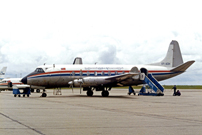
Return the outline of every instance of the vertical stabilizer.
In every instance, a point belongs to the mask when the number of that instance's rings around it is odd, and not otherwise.
[[[0,80],[4,79],[5,77],[5,75],[7,67],[3,67],[1,71],[0,72]]]
[[[178,42],[174,40],[173,39],[171,43],[170,43],[168,51],[166,57],[160,62],[152,64],[150,65],[155,65],[169,67],[175,67],[181,64],[183,64],[183,61],[182,56]]]

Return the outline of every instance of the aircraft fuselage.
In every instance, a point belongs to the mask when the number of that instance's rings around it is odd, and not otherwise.
[[[132,78],[128,78],[125,80],[123,80],[119,83],[116,79],[116,81],[112,79],[108,80],[104,79],[111,77],[129,73],[131,69],[131,68],[135,67],[132,65],[56,65],[51,67],[49,66],[41,66],[37,67],[38,71],[36,70],[32,73],[27,76],[27,84],[32,85],[41,86],[45,86],[46,88],[53,87],[67,87],[69,86],[68,82],[74,81],[74,85],[79,88],[80,83],[76,84],[77,82],[74,80],[82,79],[82,87],[94,86],[92,87],[94,87],[102,85],[103,86],[108,86],[112,87],[117,86],[124,86],[137,85],[142,84],[142,81],[139,81],[139,79]],[[138,65],[140,66],[136,66],[139,70],[143,68],[147,69],[148,73],[150,73],[159,81],[164,80],[170,78],[179,74],[180,73],[172,72],[171,73],[170,68],[160,66],[142,65]]]

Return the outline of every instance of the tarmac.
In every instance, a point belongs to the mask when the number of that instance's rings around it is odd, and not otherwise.
[[[173,91],[169,90],[165,90],[165,96],[160,97],[158,96],[141,96],[127,95],[128,89],[112,89],[110,92],[109,97],[102,97],[100,92],[94,92],[94,97],[87,97],[85,92],[79,93],[79,89],[75,89],[73,94],[71,89],[66,90],[62,89],[62,95],[53,95],[53,90],[47,90],[48,95],[46,98],[40,97],[41,93],[33,93],[28,97],[14,97],[11,91],[2,91],[0,94],[0,135],[20,135],[24,134],[33,135],[57,135],[61,134],[80,135],[107,135],[111,134],[122,135],[130,135],[134,134],[141,135],[157,135],[161,134],[166,135],[202,135],[202,90],[180,90],[182,94],[181,96],[172,96]]]

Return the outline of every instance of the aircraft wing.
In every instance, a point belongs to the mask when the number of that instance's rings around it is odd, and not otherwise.
[[[39,86],[32,86],[34,85],[31,86],[26,84],[23,84],[19,85],[14,85],[19,89],[29,88],[36,89],[45,89],[45,87]]]
[[[106,78],[105,80],[116,80],[118,82],[122,81],[135,76],[140,74],[138,73],[126,73],[122,75],[118,75],[111,77]]]
[[[129,73],[121,74],[123,75],[118,75],[106,78],[105,80],[113,80],[119,82],[125,80],[129,78],[135,77],[136,79],[136,76],[139,77],[139,72],[137,67],[133,67],[130,71]]]
[[[20,85],[14,85],[19,89],[30,88],[30,85],[22,84]]]

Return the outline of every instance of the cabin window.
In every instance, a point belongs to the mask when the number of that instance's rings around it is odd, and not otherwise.
[[[75,72],[73,70],[72,72],[72,76],[75,76]]]
[[[80,76],[84,75],[83,74],[82,70],[81,72],[80,70]]]
[[[121,72],[124,74],[125,74],[125,71]]]
[[[108,70],[108,75],[111,76],[111,72],[109,71]]]
[[[115,75],[118,75],[118,73],[119,72],[115,71]]]
[[[101,75],[104,76],[104,71],[103,72],[102,70]]]
[[[97,76],[97,72],[95,70],[94,75]]]
[[[91,75],[90,74],[89,70],[88,72],[87,70],[87,76]]]

